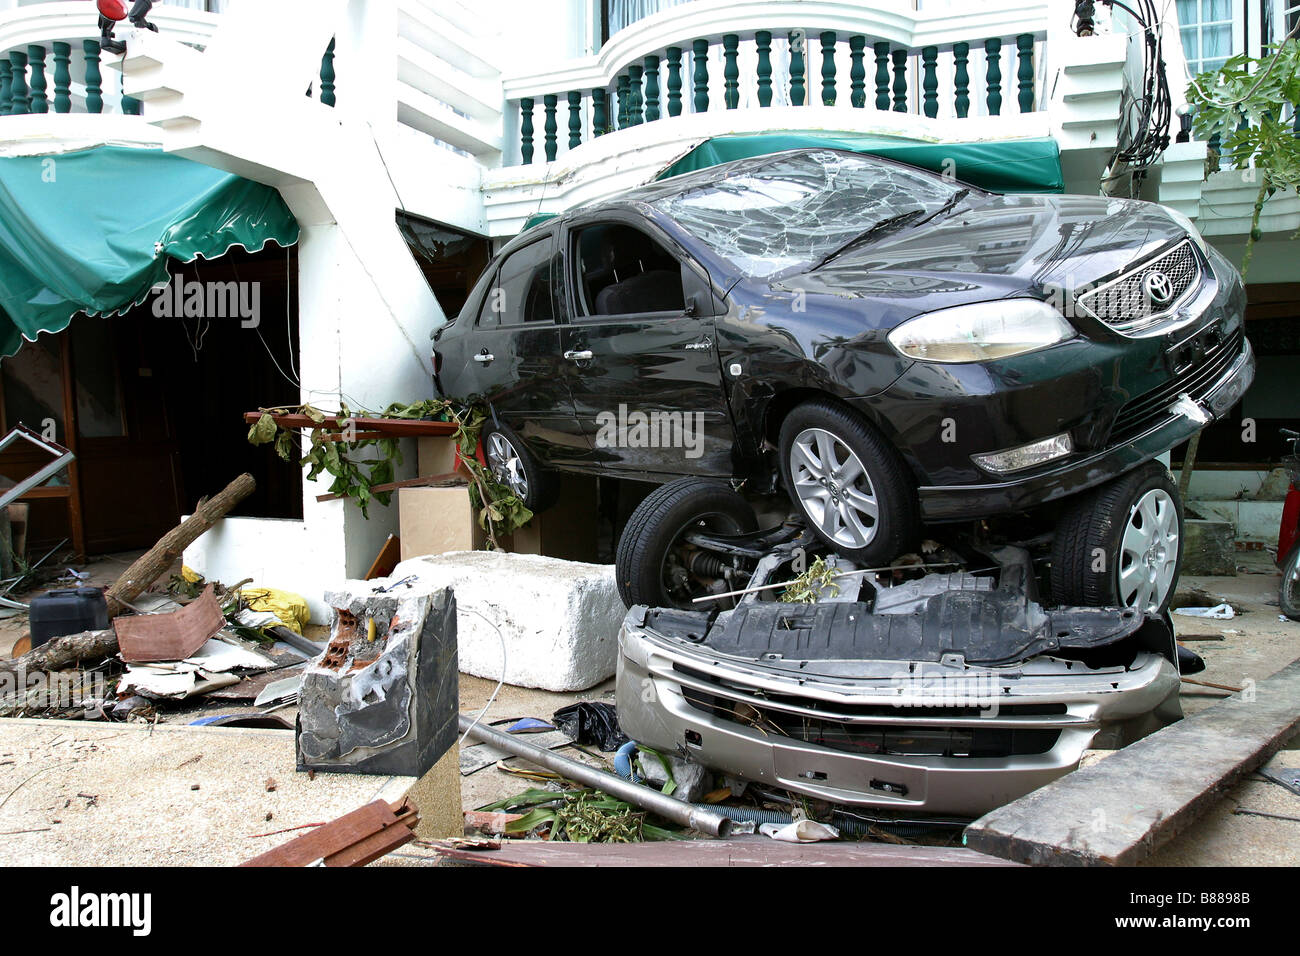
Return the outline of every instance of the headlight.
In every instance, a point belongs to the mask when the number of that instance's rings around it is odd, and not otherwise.
[[[1005,358],[1044,348],[1074,337],[1075,331],[1056,309],[1036,299],[1018,298],[983,302],[935,311],[907,321],[889,333],[888,338],[893,347],[906,357],[928,362],[955,363],[988,361]]]
[[[1188,236],[1199,249],[1204,256],[1208,256],[1207,243],[1193,222],[1185,215],[1167,206],[1163,208],[1166,213],[1178,226],[1186,231]]]

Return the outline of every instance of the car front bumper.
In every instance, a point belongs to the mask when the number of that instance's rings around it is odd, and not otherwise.
[[[1142,724],[1173,718],[1164,708],[1176,707],[1179,679],[1175,667],[1161,655],[1141,651],[1129,666],[1094,668],[1041,656],[1012,667],[978,667],[879,661],[842,662],[814,673],[787,660],[774,665],[719,654],[648,629],[634,607],[621,628],[617,683],[620,725],[631,739],[648,747],[686,757],[722,773],[840,804],[975,817],[1017,798],[1073,770],[1100,734],[1123,736]],[[992,732],[1038,731],[1036,752],[1002,756],[907,755],[896,752],[910,734]],[[847,732],[834,748],[782,732],[767,717],[815,723],[822,740],[831,726]],[[848,752],[877,733],[891,735],[894,752]]]

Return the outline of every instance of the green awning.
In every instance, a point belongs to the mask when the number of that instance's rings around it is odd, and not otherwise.
[[[104,146],[78,152],[45,156],[0,158],[0,357],[15,354],[25,338],[33,341],[39,333],[63,331],[77,312],[102,315],[120,313],[143,301],[153,286],[168,280],[167,262],[221,257],[235,244],[256,252],[272,241],[286,247],[298,241],[300,227],[276,189],[158,150]]]
[[[821,146],[881,156],[942,174],[946,172],[957,179],[990,191],[1005,193],[1063,193],[1064,185],[1057,143],[1049,138],[960,143],[934,143],[885,137],[840,133],[791,131],[759,134],[738,134],[708,139],[656,177],[662,179],[735,160],[787,150]]]

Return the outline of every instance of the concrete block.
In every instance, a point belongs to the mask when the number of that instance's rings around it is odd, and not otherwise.
[[[415,574],[421,590],[454,589],[458,614],[459,665],[462,672],[496,681],[502,674],[502,639],[506,646],[505,681],[510,684],[554,691],[574,691],[588,688],[614,675],[619,627],[627,611],[618,595],[613,566],[581,563],[540,556],[481,551],[466,551],[415,558],[401,562],[393,572],[392,582]]]
[[[325,594],[325,601],[336,610],[331,639],[323,655],[307,665],[299,692],[296,742],[299,768],[423,777],[456,742],[458,711],[456,601],[448,589],[430,593],[374,593],[370,583],[358,583],[355,587]]]
[[[1181,573],[1185,575],[1236,575],[1235,528],[1228,522],[1197,519],[1189,519],[1184,522],[1184,549]]]

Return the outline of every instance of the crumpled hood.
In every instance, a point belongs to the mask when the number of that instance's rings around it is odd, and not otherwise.
[[[1023,196],[979,195],[950,215],[914,228],[904,227],[873,242],[849,250],[820,269],[786,278],[776,285],[783,290],[850,297],[927,298],[927,309],[1014,295],[1048,295],[1053,288],[1068,290],[1091,283],[1184,237],[1187,233],[1159,205],[1135,200],[1079,196]]]

